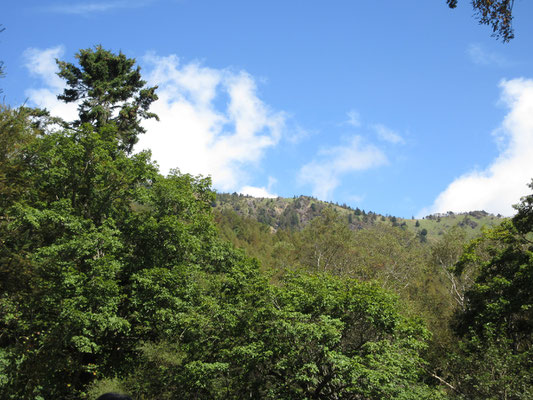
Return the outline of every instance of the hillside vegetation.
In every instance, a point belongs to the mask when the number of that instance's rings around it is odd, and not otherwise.
[[[318,216],[326,208],[333,210],[343,219],[352,230],[360,229],[382,223],[388,225],[399,226],[413,233],[423,236],[430,240],[435,240],[455,226],[462,228],[469,239],[480,235],[483,228],[491,228],[501,223],[505,219],[499,215],[495,216],[484,211],[473,211],[465,213],[456,213],[437,214],[429,215],[421,219],[410,218],[406,219],[388,215],[381,215],[373,212],[334,203],[321,201],[315,198],[307,196],[302,196],[290,198],[257,198],[240,194],[217,193],[214,207],[216,211],[221,212],[230,210],[242,217],[253,219],[276,230],[283,229],[301,230],[314,218]],[[425,235],[421,234],[425,228]]]
[[[78,52],[76,65],[59,61],[60,73],[68,85],[59,99],[80,103],[77,121],[64,121],[38,109],[0,107],[0,370],[0,399],[94,399],[106,392],[126,392],[136,400],[187,399],[350,399],[356,400],[533,399],[533,195],[524,197],[514,218],[505,221],[482,212],[406,220],[324,203],[308,197],[289,199],[255,199],[243,196],[215,195],[209,179],[173,171],[164,177],[147,152],[131,152],[142,130],[141,119],[157,117],[148,110],[157,97],[154,87],[146,87],[134,60],[98,47]]]

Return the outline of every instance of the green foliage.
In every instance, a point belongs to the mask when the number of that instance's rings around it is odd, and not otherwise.
[[[462,269],[461,274],[458,274],[456,266],[463,255],[463,249],[466,243],[466,233],[457,226],[442,235],[441,239],[431,245],[431,263],[446,280],[447,282],[446,286],[449,293],[449,302],[458,307],[463,309],[465,305],[465,292],[471,286],[474,276],[477,272],[477,268]]]
[[[215,199],[208,179],[175,172],[161,177],[147,152],[131,155],[131,148],[137,136],[139,119],[153,116],[146,110],[155,96],[152,89],[142,89],[144,84],[132,61],[99,48],[79,52],[80,68],[60,61],[61,73],[69,86],[61,97],[67,101],[81,100],[80,119],[67,128],[53,128],[58,121],[40,110],[0,109],[0,140],[3,145],[0,155],[0,235],[0,332],[0,390],[4,399],[94,398],[104,390],[127,390],[138,398],[303,398],[354,397],[404,399],[430,397],[434,390],[423,382],[420,355],[428,335],[420,323],[403,317],[394,297],[375,286],[325,275],[289,275],[272,286],[260,271],[258,263],[219,239],[210,207]],[[344,224],[332,236],[353,235]],[[251,229],[244,234],[256,232],[258,242],[267,231]],[[291,211],[288,219],[300,221],[298,215]],[[311,207],[302,200],[299,209]],[[323,215],[326,224],[335,217]],[[317,220],[312,229],[321,229]]]
[[[80,118],[69,126],[41,110],[0,108],[0,391],[2,399],[94,398],[108,390],[128,392],[138,399],[248,399],[439,399],[447,396],[435,386],[438,379],[463,398],[526,398],[530,393],[532,310],[531,196],[525,198],[514,221],[490,230],[463,250],[463,243],[474,230],[470,225],[447,231],[466,217],[442,216],[439,228],[444,234],[431,236],[437,221],[394,220],[377,221],[377,214],[322,203],[307,197],[279,200],[220,195],[216,199],[208,179],[172,171],[167,177],[160,175],[148,152],[131,154],[142,119],[152,117],[147,108],[155,98],[154,88],[146,89],[134,61],[99,48],[79,51],[80,68],[60,61],[61,74],[70,85],[62,96],[66,101],[81,101]],[[455,320],[461,343],[453,357],[437,361],[450,348],[450,331],[445,326],[455,307],[460,310]],[[227,196],[236,203],[213,214],[212,205]],[[408,316],[414,313],[423,316],[434,333],[434,340],[420,319]],[[427,229],[428,243],[420,243],[419,232]],[[479,221],[489,215],[469,214],[468,219]],[[226,239],[245,249],[238,251]],[[498,362],[501,370],[488,368]]]
[[[263,200],[229,195],[218,195],[217,220],[223,236],[255,257],[259,258],[267,271],[271,268],[274,281],[280,286],[284,280],[282,271],[298,266],[312,274],[334,274],[342,278],[353,277],[366,281],[374,280],[379,285],[401,295],[403,307],[410,313],[422,317],[433,334],[424,355],[428,362],[426,368],[432,376],[449,390],[459,381],[455,378],[466,375],[466,370],[460,368],[460,359],[473,360],[476,356],[465,353],[457,346],[458,340],[450,326],[455,311],[465,308],[465,295],[480,272],[482,262],[490,259],[493,246],[497,246],[498,240],[507,225],[483,231],[484,235],[468,244],[469,240],[479,234],[483,226],[494,226],[503,220],[482,211],[476,211],[463,214],[448,213],[419,220],[406,220],[396,219],[396,227],[392,226],[392,220],[377,221],[373,213],[365,214],[368,224],[358,225],[363,212],[351,212],[353,224],[349,224],[342,208],[324,207],[319,215],[299,214],[302,221],[308,221],[298,230],[280,229],[273,214],[270,226],[278,226],[277,230],[260,223],[254,217],[261,214]],[[286,201],[288,209],[306,212],[305,199],[301,197],[296,199],[269,199],[267,204],[275,209],[282,209]],[[237,213],[226,207],[235,200],[239,202],[240,209]],[[298,208],[289,208],[291,202],[298,203]],[[500,349],[501,354],[505,354],[507,350]],[[456,354],[451,359],[448,353]],[[247,217],[239,216],[243,212]],[[491,386],[484,385],[484,390]]]
[[[124,387],[118,379],[114,378],[110,379],[101,379],[103,380],[93,382],[88,388],[87,395],[87,399],[91,400],[95,400],[102,395],[108,393],[125,393]]]
[[[66,80],[67,87],[58,98],[66,102],[79,102],[79,120],[74,122],[74,126],[79,126],[85,123],[89,123],[97,129],[111,123],[115,125],[120,136],[122,148],[130,153],[137,140],[138,135],[145,131],[140,124],[140,118],[158,118],[148,110],[152,102],[157,100],[156,87],[144,88],[146,82],[141,79],[140,68],[134,68],[135,60],[127,58],[123,53],[117,55],[97,45],[94,49],[85,49],[76,54],[79,66],[63,61],[57,62],[60,69],[59,76]]]
[[[464,273],[465,269],[473,265],[480,269],[476,281],[465,294],[465,307],[456,314],[455,330],[462,339],[462,345],[460,355],[461,373],[456,375],[461,393],[472,393],[473,398],[498,398],[521,399],[530,398],[533,391],[533,383],[531,379],[531,359],[533,348],[533,254],[529,237],[533,229],[530,204],[531,196],[526,196],[517,208],[519,211],[514,219],[493,230],[485,232],[484,237],[472,243],[463,256],[458,266],[457,273]],[[499,369],[490,368],[496,364]]]
[[[142,398],[175,399],[176,393],[185,398],[239,399],[243,398],[288,399],[323,398],[414,399],[422,398],[435,399],[440,397],[439,391],[423,383],[423,362],[419,354],[428,335],[419,322],[407,319],[400,313],[397,301],[393,296],[374,285],[324,275],[291,274],[285,275],[278,286],[270,286],[256,274],[241,278],[241,288],[228,297],[211,287],[200,298],[204,303],[202,310],[210,309],[214,319],[200,315],[189,321],[174,341],[164,341],[142,345],[142,361],[134,372],[124,380],[124,385]],[[196,328],[197,318],[203,318],[202,329]],[[196,332],[193,338],[189,330]]]
[[[338,274],[344,274],[349,272],[353,258],[353,245],[354,233],[350,230],[346,224],[334,210],[327,208],[322,211],[321,215],[315,218],[299,233],[295,237],[295,251],[298,255],[298,260],[300,264],[313,271],[318,272],[322,272],[327,271]]]
[[[504,329],[506,336],[513,340],[518,349],[524,339],[529,343],[533,338],[530,334],[533,327],[533,321],[530,310],[533,303],[533,293],[532,289],[533,277],[533,254],[530,249],[530,243],[517,232],[512,224],[508,224],[498,231],[498,240],[503,242],[504,246],[493,246],[488,249],[490,253],[490,259],[481,263],[481,270],[475,283],[467,293],[467,307],[458,320],[457,328],[460,333],[464,333],[472,329],[480,335],[487,324]]]
[[[427,234],[428,232],[426,228],[422,228],[419,232],[419,236],[420,242],[424,243],[427,242]]]
[[[285,320],[273,324],[268,336],[277,347],[280,360],[275,365],[281,375],[291,377],[288,383],[285,379],[283,390],[276,398],[329,398],[336,396],[347,398],[422,398],[421,392],[432,393],[430,389],[419,381],[421,374],[419,353],[427,333],[420,325],[401,316],[396,298],[373,284],[364,284],[348,279],[335,278],[328,275],[288,275],[279,289],[276,303],[281,309],[286,308],[290,323]]]
[[[520,203],[514,206],[517,211],[517,213],[513,219],[513,223],[517,230],[522,234],[530,234],[533,230],[533,193],[523,197]],[[528,186],[533,190],[533,180]]]
[[[441,235],[455,226],[459,226],[470,240],[481,234],[483,228],[495,226],[502,222],[501,216],[496,217],[484,211],[472,211],[467,213],[455,214],[449,211],[447,214],[431,215],[419,220],[380,216],[374,213],[321,201],[308,196],[300,196],[296,198],[279,198],[274,199],[256,198],[234,194],[217,193],[217,197],[213,205],[218,212],[227,212],[232,211],[242,218],[255,220],[271,227],[273,231],[288,230],[299,231],[305,229],[310,222],[321,215],[324,209],[328,208],[336,212],[352,230],[364,230],[388,221],[388,225],[400,226],[405,230],[418,235],[423,242],[431,243],[439,239]],[[238,217],[233,217],[229,222],[232,226]],[[218,219],[220,227],[224,224],[224,219]],[[427,235],[420,235],[423,230]]]
[[[484,330],[483,337],[472,335],[461,341],[459,350],[452,356],[450,371],[455,376],[458,399],[489,399],[493,400],[504,399],[523,400],[533,398],[533,384],[531,378],[533,371],[531,364],[532,354],[531,350],[518,352],[514,349],[512,341],[488,325]]]
[[[21,108],[17,110],[2,105],[0,108],[0,207],[4,208],[15,198],[19,196],[28,186],[22,177],[20,172],[23,167],[23,162],[21,154],[25,146],[39,134],[31,123],[31,112],[27,109]]]
[[[512,27],[512,13],[514,4],[514,0],[471,0],[472,5],[480,24],[486,25],[490,25],[493,31],[493,36],[499,39],[501,38],[504,42],[508,42],[514,38],[514,31]],[[458,0],[447,0],[447,3],[450,8],[457,8]]]
[[[407,289],[416,282],[416,278],[425,268],[425,258],[422,247],[415,235],[398,227],[394,227],[381,224],[374,227],[358,231],[355,238],[358,255],[356,264],[361,272],[360,277],[364,279],[376,279],[382,282],[383,286],[390,289],[403,290]]]
[[[3,398],[94,398],[105,389],[127,391],[139,398],[303,398],[355,397],[403,399],[436,398],[436,390],[424,383],[421,354],[428,334],[419,322],[403,317],[395,297],[374,285],[323,275],[286,275],[277,286],[270,285],[255,262],[218,239],[210,209],[214,198],[208,180],[174,172],[167,177],[160,176],[146,154],[127,155],[113,123],[98,129],[85,123],[79,129],[33,134],[2,166],[2,173],[19,164],[15,172],[27,182],[27,190],[15,193],[2,206],[2,273],[0,307],[2,334],[0,344],[0,382]],[[27,127],[6,110],[12,121]]]
[[[132,214],[132,204],[142,203],[141,195],[159,178],[156,168],[149,162],[149,152],[129,156],[122,146],[123,135],[117,121],[103,121],[99,124],[79,124],[77,129],[47,130],[49,123],[54,121],[43,112],[21,109],[17,110],[3,109],[1,113],[1,140],[5,144],[0,155],[0,178],[2,195],[0,230],[2,234],[0,275],[1,303],[0,314],[4,396],[8,398],[78,398],[86,384],[98,375],[120,370],[117,361],[132,352],[132,344],[121,340],[131,334],[133,326],[124,310],[128,308],[128,287],[124,284],[131,269],[129,263],[128,219]]]
[[[274,235],[271,227],[252,218],[247,218],[239,216],[235,211],[228,209],[221,210],[215,209],[214,211],[215,219],[220,235],[223,239],[231,243],[236,247],[244,250],[248,256],[256,258],[260,261],[262,266],[268,269],[281,268],[284,264],[284,255],[280,248],[286,243],[279,243],[284,241],[282,238],[286,232],[280,231]]]
[[[0,226],[2,232],[0,321],[2,325],[1,352],[2,387],[5,398],[79,398],[89,383],[98,377],[113,378],[133,369],[139,354],[139,341],[173,337],[173,332],[182,331],[186,320],[202,331],[201,320],[210,320],[201,307],[211,302],[200,300],[205,289],[229,296],[241,287],[241,279],[247,272],[248,261],[218,241],[210,207],[213,198],[209,180],[173,172],[167,178],[160,176],[150,162],[148,153],[129,155],[122,150],[115,125],[107,125],[95,131],[91,125],[85,124],[78,129],[42,134],[25,143],[2,164],[2,173],[16,174],[29,188],[16,193],[4,201]],[[236,276],[226,280],[225,274],[234,268]]]
[[[235,211],[241,216],[245,218],[253,218],[262,223],[270,226],[275,230],[283,229],[300,230],[306,226],[311,220],[320,215],[324,208],[331,208],[341,215],[346,216],[353,214],[354,210],[346,206],[341,206],[330,203],[323,202],[308,196],[301,196],[293,198],[279,198],[274,199],[260,198],[256,198],[234,194],[218,193],[215,207],[221,211],[226,211],[231,210]],[[356,223],[356,218],[353,225],[361,225],[360,223]]]
[[[116,339],[127,334],[132,327],[121,311],[127,295],[121,286],[125,264],[124,259],[123,221],[136,197],[139,186],[155,176],[155,169],[147,160],[149,155],[145,153],[129,157],[119,149],[116,131],[111,125],[95,130],[89,125],[83,125],[80,129],[41,134],[28,142],[18,142],[23,148],[10,156],[2,169],[3,174],[16,174],[16,181],[24,182],[26,190],[18,191],[3,204],[1,227],[3,238],[1,253],[2,260],[3,326],[3,346],[11,357],[7,380],[15,398],[41,395],[46,397],[77,398],[76,393],[96,375],[110,368],[117,351]]]

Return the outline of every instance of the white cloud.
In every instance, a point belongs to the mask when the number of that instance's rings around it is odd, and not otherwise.
[[[291,144],[298,144],[306,139],[308,139],[313,133],[313,132],[305,129],[300,126],[296,125],[284,136],[285,140]]]
[[[267,149],[277,145],[285,128],[285,114],[272,109],[259,99],[254,78],[245,72],[235,72],[225,69],[216,69],[205,67],[198,63],[181,64],[176,56],[160,57],[151,54],[144,59],[151,68],[144,75],[151,85],[159,85],[158,94],[159,98],[150,109],[160,117],[160,121],[149,120],[144,123],[148,133],[141,136],[136,149],[151,149],[154,159],[159,163],[162,173],[167,173],[172,168],[178,168],[183,172],[212,176],[214,187],[226,191],[233,191],[248,184],[250,170],[261,161]],[[64,82],[55,74],[58,70],[55,60],[64,54],[62,45],[49,49],[28,49],[24,54],[28,71],[42,81],[44,87],[28,89],[26,94],[33,105],[46,108],[54,115],[70,120],[77,119],[77,104],[66,104],[56,98],[64,90]]]
[[[311,184],[313,195],[321,199],[326,200],[330,199],[333,192],[341,183],[341,177],[345,174],[353,172],[366,170],[375,167],[386,164],[387,159],[383,152],[373,145],[364,143],[361,137],[355,135],[348,144],[344,146],[339,146],[323,149],[319,153],[320,157],[305,165],[300,169],[299,178],[302,183]]]
[[[239,190],[239,193],[242,193],[243,195],[247,195],[259,198],[274,198],[278,197],[277,194],[270,193],[268,189],[264,187],[245,186]]]
[[[394,131],[381,124],[375,124],[371,126],[377,134],[380,139],[387,142],[394,144],[401,144],[405,143],[405,142],[401,135]]]
[[[63,80],[57,76],[58,68],[55,60],[62,57],[64,53],[64,46],[57,46],[52,48],[42,50],[34,48],[30,48],[25,51],[23,55],[26,67],[32,76],[39,78],[43,83],[45,87],[27,89],[25,93],[31,104],[41,108],[47,108],[52,115],[59,116],[66,120],[74,120],[77,116],[77,105],[73,103],[67,104],[57,99],[57,95],[63,92],[65,86]]]
[[[39,77],[48,86],[54,89],[59,89],[63,88],[63,81],[55,74],[58,70],[55,60],[63,56],[64,52],[64,46],[57,46],[49,49],[42,50],[34,48],[28,48],[23,55],[26,61],[25,65],[29,69],[31,75]]]
[[[421,216],[430,213],[451,211],[458,212],[477,210],[483,210],[508,216],[514,213],[512,205],[518,203],[521,197],[527,193],[526,184],[530,182],[533,174],[533,80],[519,79],[502,81],[500,85],[503,91],[502,100],[510,109],[498,131],[506,139],[498,157],[484,170],[469,172],[453,181],[437,198],[432,206],[421,211]]]
[[[105,12],[116,9],[133,8],[141,7],[147,5],[153,1],[147,0],[129,1],[119,0],[117,1],[95,2],[72,3],[66,4],[57,4],[49,6],[43,9],[49,12],[64,14],[86,14],[98,12]]]
[[[494,65],[500,67],[508,66],[509,63],[504,57],[497,53],[485,51],[480,45],[476,44],[471,44],[467,49],[467,53],[471,61],[476,64],[485,66]]]
[[[249,195],[254,197],[263,198],[275,198],[279,195],[272,193],[272,186],[278,181],[274,178],[269,176],[268,181],[268,187],[259,187],[251,186],[247,185],[240,189],[239,192],[245,195]]]
[[[349,110],[351,111],[347,112],[348,119],[346,122],[347,124],[352,126],[355,127],[360,127],[361,125],[361,120],[359,112],[358,112],[354,110]]]
[[[230,191],[243,186],[249,178],[249,170],[260,162],[268,148],[275,146],[280,140],[285,122],[285,114],[274,111],[259,99],[255,82],[252,76],[243,71],[235,72],[225,69],[216,69],[205,67],[198,63],[181,64],[177,56],[159,57],[150,54],[145,60],[154,67],[146,77],[151,85],[157,84],[159,99],[150,109],[160,117],[160,122],[150,120],[145,123],[148,132],[140,138],[138,148],[149,148],[165,174],[171,168],[177,167],[185,172],[212,176],[215,187],[225,191]]]
[[[366,123],[365,128],[373,130],[377,135],[380,140],[390,143],[395,144],[404,144],[405,142],[402,136],[395,131],[389,128],[382,124],[378,123],[374,124]],[[360,128],[363,126],[360,114],[358,111],[352,109],[346,113],[348,119],[341,124],[346,124],[351,126],[355,128]]]

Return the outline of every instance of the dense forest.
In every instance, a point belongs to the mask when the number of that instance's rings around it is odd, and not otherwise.
[[[210,179],[174,171],[163,177],[149,152],[133,152],[138,136],[144,133],[142,119],[158,117],[148,110],[157,97],[157,87],[147,87],[134,60],[98,47],[79,51],[76,64],[57,62],[67,87],[58,99],[79,104],[76,121],[63,121],[44,110],[4,105],[0,107],[0,399],[93,399],[108,391],[127,393],[135,399],[533,399],[533,194],[524,197],[510,220],[479,211],[457,215],[451,213],[406,220],[302,197],[291,199],[256,199],[244,196],[213,193]]]

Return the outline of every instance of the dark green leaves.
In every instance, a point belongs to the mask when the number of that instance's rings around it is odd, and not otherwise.
[[[142,80],[139,67],[135,67],[135,60],[127,58],[123,53],[115,54],[99,46],[94,49],[81,50],[76,56],[79,66],[62,61],[57,61],[60,68],[58,75],[66,80],[67,87],[58,98],[66,102],[79,102],[79,120],[75,121],[74,125],[79,126],[84,123],[89,123],[97,129],[113,122],[117,126],[122,148],[129,153],[137,141],[137,136],[145,131],[140,124],[141,119],[158,117],[148,111],[152,102],[157,100],[156,87],[145,88],[146,81]]]
[[[490,25],[493,31],[493,35],[499,39],[501,38],[504,42],[508,42],[514,38],[514,32],[512,26],[512,13],[514,4],[514,0],[471,0],[472,5],[480,24],[486,25]],[[447,3],[450,8],[457,8],[458,0],[447,0]]]

